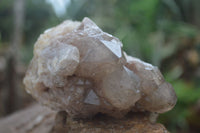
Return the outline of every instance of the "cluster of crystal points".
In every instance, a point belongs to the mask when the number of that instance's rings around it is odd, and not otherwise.
[[[25,77],[24,82],[27,92],[31,94],[36,99],[41,103],[57,111],[64,110],[72,117],[89,117],[99,113],[106,114],[115,117],[123,117],[127,112],[134,111],[146,111],[162,113],[172,109],[176,102],[176,95],[171,85],[165,81],[158,68],[153,66],[138,59],[127,55],[122,50],[122,43],[116,37],[104,32],[93,22],[88,18],[84,18],[82,22],[66,21],[59,25],[46,31],[40,36],[35,45],[34,50],[34,55]]]

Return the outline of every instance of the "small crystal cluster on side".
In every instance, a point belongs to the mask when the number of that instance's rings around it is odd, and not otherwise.
[[[165,81],[158,68],[153,66],[138,59],[127,55],[126,53],[122,51],[122,44],[119,39],[109,34],[104,32],[93,22],[88,18],[84,18],[82,22],[65,21],[61,24],[44,32],[44,34],[41,34],[34,47],[34,56],[31,62],[25,77],[24,82],[27,92],[31,94],[40,103],[58,111],[64,110],[71,116],[81,118],[90,117],[98,113],[106,114],[115,117],[122,117],[127,113],[131,111],[147,111],[161,113],[165,112],[173,108],[177,99],[173,87]]]

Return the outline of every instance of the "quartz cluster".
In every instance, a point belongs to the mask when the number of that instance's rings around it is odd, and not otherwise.
[[[80,118],[90,117],[98,113],[106,114],[115,117],[122,117],[127,113],[131,111],[147,111],[161,113],[165,112],[173,108],[177,99],[173,87],[165,81],[158,68],[128,55],[122,51],[122,44],[119,39],[109,34],[104,32],[93,22],[88,18],[84,18],[82,22],[77,22],[68,20],[53,28],[46,30],[39,38],[34,46],[34,56],[27,71],[24,81],[26,91],[32,95],[40,103],[58,111],[65,110],[70,116]]]

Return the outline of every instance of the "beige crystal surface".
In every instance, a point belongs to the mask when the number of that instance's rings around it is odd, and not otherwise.
[[[98,113],[106,114],[115,117],[122,117],[130,111],[147,111],[161,113],[165,112],[173,108],[176,102],[176,96],[174,90],[170,84],[165,81],[158,68],[153,66],[138,59],[127,55],[122,50],[122,44],[119,39],[109,34],[104,32],[93,22],[88,18],[84,18],[82,22],[66,21],[59,25],[44,32],[38,39],[34,47],[34,56],[27,71],[24,82],[27,92],[29,93],[42,104],[58,111],[65,110],[70,116],[83,118],[86,117],[90,117]]]

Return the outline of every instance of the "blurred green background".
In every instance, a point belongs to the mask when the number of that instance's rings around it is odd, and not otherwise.
[[[60,23],[64,20],[69,19],[81,21],[85,16],[89,17],[101,28],[105,31],[117,37],[123,42],[125,51],[129,54],[159,67],[168,82],[172,83],[178,97],[177,103],[174,109],[164,114],[161,114],[158,121],[165,125],[170,132],[175,133],[200,133],[200,0],[1,0],[0,3],[0,116],[3,117],[30,104],[33,100],[24,90],[22,80],[28,64],[33,56],[33,46],[39,36],[44,30]]]

